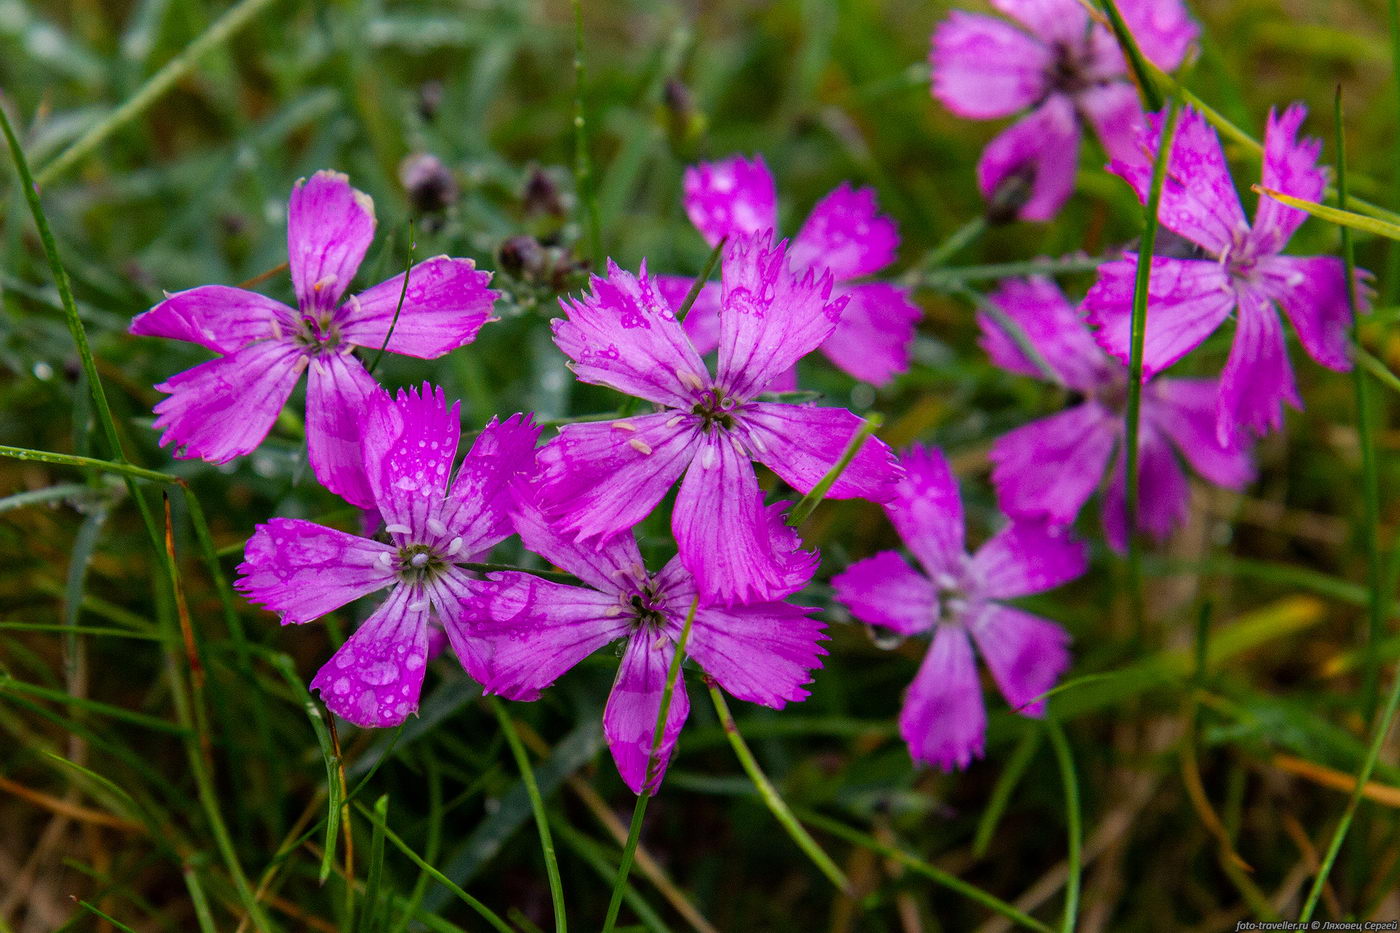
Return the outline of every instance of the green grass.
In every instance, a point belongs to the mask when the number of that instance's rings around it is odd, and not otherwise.
[[[285,261],[285,199],[296,178],[334,167],[375,198],[380,230],[357,285],[397,275],[409,256],[463,255],[496,272],[500,316],[474,344],[432,364],[384,353],[374,375],[390,387],[431,380],[463,400],[467,428],[525,409],[552,423],[619,410],[616,394],[573,382],[548,337],[559,291],[578,291],[598,257],[694,276],[714,257],[681,210],[681,172],[694,160],[760,151],[778,178],[781,232],[793,235],[814,202],[842,180],[873,187],[903,234],[894,278],[912,286],[925,313],[911,373],[872,393],[815,358],[803,364],[804,383],[870,420],[888,442],[942,445],[963,479],[974,541],[996,526],[985,451],[995,436],[1064,405],[1064,391],[995,370],[978,347],[974,313],[999,276],[1049,270],[1077,298],[1093,280],[1087,258],[1115,254],[1142,231],[1143,208],[1086,144],[1076,194],[1055,224],[983,227],[973,171],[983,144],[1006,123],[960,121],[929,98],[924,67],[929,31],[958,2],[799,0],[697,4],[214,0],[0,0],[0,101],[37,186],[0,172],[0,808],[0,931],[440,930],[601,929],[627,849],[616,833],[637,801],[615,774],[598,725],[616,664],[608,652],[579,666],[538,702],[493,709],[449,657],[431,664],[419,716],[391,733],[338,729],[304,684],[369,609],[355,604],[324,622],[283,628],[228,587],[253,525],[279,514],[355,528],[355,515],[315,485],[305,460],[299,397],[258,452],[225,467],[172,459],[151,430],[154,384],[206,358],[198,348],[126,335],[128,321],[172,290],[254,279]],[[1013,716],[990,690],[987,757],[960,775],[913,769],[893,722],[924,645],[887,646],[831,604],[829,576],[896,539],[876,505],[804,502],[803,535],[824,551],[817,582],[801,599],[830,621],[829,653],[806,701],[776,712],[730,700],[737,742],[688,671],[694,709],[617,888],[618,930],[717,930],[1230,929],[1241,918],[1395,918],[1400,853],[1395,810],[1278,767],[1277,755],[1400,787],[1383,724],[1394,714],[1397,447],[1394,310],[1400,249],[1364,230],[1355,235],[1355,264],[1376,272],[1383,310],[1358,324],[1363,381],[1315,366],[1289,337],[1304,410],[1259,448],[1260,479],[1241,496],[1198,489],[1188,527],[1164,548],[1144,541],[1137,573],[1099,543],[1086,578],[1029,603],[1074,634],[1074,662],[1044,724]],[[1343,88],[1347,206],[1383,223],[1397,211],[1395,47],[1374,33],[1395,14],[1391,0],[1195,2],[1205,30],[1200,59],[1178,76],[1186,101],[1209,104],[1241,181],[1254,179],[1266,110],[1300,98],[1333,160],[1332,94]],[[441,213],[417,213],[395,176],[400,158],[429,151],[452,168],[461,195]],[[502,242],[525,233],[556,244],[544,264],[513,272],[499,261]],[[1288,251],[1341,254],[1339,229],[1313,218]],[[1228,335],[1210,341],[1178,368],[1213,376],[1228,353]],[[557,189],[560,213],[522,195],[536,169]],[[647,558],[668,558],[664,515],[641,528]],[[286,300],[290,282],[281,271],[254,287]],[[529,560],[511,543],[491,558],[507,565]],[[1101,543],[1093,504],[1079,530]],[[1179,86],[1148,77],[1169,98]]]

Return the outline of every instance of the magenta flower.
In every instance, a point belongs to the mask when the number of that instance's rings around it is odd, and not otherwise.
[[[835,365],[855,378],[881,386],[909,368],[910,348],[921,312],[904,288],[882,282],[856,282],[893,264],[900,239],[893,219],[878,212],[872,189],[854,189],[844,183],[816,205],[788,250],[789,269],[796,275],[829,269],[835,283],[833,294],[847,300],[838,325],[819,348]],[[775,230],[777,216],[774,180],[760,155],[751,161],[736,155],[726,160],[689,167],[685,174],[685,206],[690,219],[711,246],[727,235],[732,238]],[[685,327],[701,354],[711,352],[720,344],[719,287],[707,283],[685,321]],[[657,286],[677,308],[692,284],[689,278],[658,276]],[[796,371],[790,370],[774,380],[772,391],[787,391],[796,388]]]
[[[1103,507],[1103,523],[1109,544],[1120,551],[1127,545],[1124,439],[1128,377],[1124,366],[1101,351],[1080,315],[1050,279],[1007,280],[990,298],[1015,323],[1060,384],[1083,399],[1062,412],[1018,428],[998,439],[991,450],[992,476],[1002,510],[1017,518],[1039,518],[1055,525],[1071,525],[1112,461],[1112,477]],[[1162,541],[1184,521],[1191,490],[1178,460],[1183,460],[1208,481],[1232,489],[1244,488],[1254,476],[1248,444],[1236,439],[1221,445],[1214,431],[1214,405],[1218,380],[1157,378],[1144,387],[1139,424],[1139,528]],[[995,364],[1011,372],[1046,377],[1002,326],[984,312],[978,314],[982,345]]]
[[[579,578],[586,586],[563,585],[518,572],[494,573],[474,586],[462,605],[473,635],[492,646],[469,671],[483,683],[486,692],[529,701],[584,658],[614,641],[625,641],[621,664],[603,716],[604,733],[622,779],[634,792],[657,789],[690,707],[683,678],[678,678],[668,713],[655,771],[648,782],[647,769],[666,680],[685,621],[697,597],[695,581],[674,557],[658,574],[646,572],[633,534],[619,534],[600,546],[579,545],[552,527],[536,507],[525,505],[516,515],[516,526],[526,547]],[[809,617],[810,609],[775,600],[724,608],[702,605],[696,609],[685,651],[716,683],[738,698],[778,709],[806,697],[812,670],[820,666],[824,624]],[[788,552],[799,547],[795,533],[784,525],[777,506],[763,510],[766,523]],[[793,590],[805,585],[816,566],[810,560],[790,583]]]
[[[985,712],[973,652],[975,643],[1002,694],[1015,711],[1034,718],[1043,715],[1044,701],[1039,699],[1069,666],[1068,633],[1055,623],[999,602],[1047,590],[1080,576],[1087,566],[1083,545],[1039,522],[1017,522],[1003,529],[971,556],[965,552],[963,510],[957,483],[939,450],[914,447],[903,458],[906,474],[896,498],[885,507],[889,518],[925,573],[918,573],[895,551],[884,551],[853,565],[833,579],[834,595],[856,618],[906,636],[933,631],[932,645],[907,693],[898,725],[914,759],[945,769],[962,768],[984,752]]]
[[[403,273],[342,302],[369,245],[376,225],[372,200],[349,185],[346,175],[323,171],[295,185],[288,206],[288,249],[290,270],[298,301],[297,311],[256,293],[225,286],[203,286],[175,294],[133,320],[130,333],[190,341],[220,355],[155,387],[169,396],[155,406],[161,445],[175,444],[175,456],[221,463],[253,451],[265,438],[305,369],[309,370],[306,411],[309,461],[322,485],[360,507],[372,505],[372,491],[360,465],[358,414],[379,386],[352,351],[358,346],[377,352],[384,344],[403,290]],[[414,265],[388,350],[430,360],[472,341],[490,315],[496,294],[487,288],[491,274],[475,270],[473,260],[440,256]]]
[[[1261,435],[1282,426],[1282,402],[1301,408],[1277,307],[1283,308],[1308,355],[1327,368],[1342,371],[1351,367],[1348,339],[1349,314],[1343,261],[1330,257],[1298,258],[1278,255],[1307,214],[1265,197],[1260,200],[1253,227],[1246,221],[1216,134],[1201,115],[1190,109],[1182,111],[1159,210],[1161,224],[1202,248],[1205,259],[1153,257],[1144,352],[1144,379],[1164,370],[1195,348],[1235,311],[1237,323],[1235,337],[1221,377],[1216,404],[1216,432],[1222,444],[1241,428]],[[1316,139],[1295,139],[1307,110],[1295,103],[1279,118],[1271,111],[1266,132],[1263,172],[1263,185],[1303,199],[1317,200],[1326,188],[1327,170],[1316,165],[1321,145]],[[1097,340],[1110,353],[1126,362],[1130,351],[1131,312],[1137,257],[1129,252],[1120,260],[1104,264],[1084,303],[1090,322],[1100,327]],[[1115,161],[1109,168],[1127,180],[1145,203],[1151,183],[1151,167]],[[1156,155],[1163,117],[1154,114],[1139,140],[1146,151]],[[1366,309],[1370,295],[1358,287],[1358,307]]]
[[[989,200],[1008,179],[1019,176],[1030,186],[1018,216],[1028,221],[1052,220],[1073,190],[1082,124],[1089,123],[1111,156],[1125,162],[1144,161],[1131,133],[1143,117],[1135,87],[1128,79],[1126,62],[1110,30],[1091,20],[1081,0],[991,0],[994,7],[1019,21],[1028,32],[995,17],[955,11],[934,31],[930,56],[933,95],[955,114],[970,119],[998,119],[1030,109],[1030,113],[994,139],[985,149],[977,167],[979,188]],[[1118,0],[1118,7],[1145,57],[1166,71],[1180,65],[1199,30],[1179,0]]]
[[[581,381],[607,386],[654,403],[658,410],[605,422],[569,424],[540,452],[544,505],[563,530],[582,540],[606,540],[640,523],[684,473],[671,518],[681,561],[708,601],[755,602],[780,597],[809,558],[782,546],[773,534],[751,459],[763,462],[792,487],[806,494],[834,466],[862,423],[849,410],[755,400],[776,378],[823,342],[833,331],[845,299],[831,299],[831,274],[818,278],[810,269],[801,279],[786,270],[783,244],[770,248],[767,234],[733,239],[724,247],[718,374],[713,376],[644,268],[638,278],[610,264],[607,279],[593,278],[590,294],[577,301],[561,301],[568,319],[553,321],[555,340]],[[896,458],[883,442],[871,437],[827,494],[835,498],[888,499],[899,476]]]
[[[248,542],[235,586],[250,600],[280,614],[283,624],[308,622],[372,592],[390,587],[389,595],[310,682],[331,710],[348,721],[366,727],[396,726],[417,709],[435,615],[464,667],[480,669],[484,646],[470,635],[460,604],[475,583],[458,564],[486,551],[511,534],[512,487],[518,475],[532,473],[539,428],[525,415],[491,423],[480,433],[453,476],[452,467],[461,434],[457,402],[449,410],[441,391],[425,385],[422,392],[401,390],[396,401],[381,388],[369,398],[361,426],[365,469],[374,501],[384,518],[388,543],[335,530],[308,521],[278,518],[259,526]]]

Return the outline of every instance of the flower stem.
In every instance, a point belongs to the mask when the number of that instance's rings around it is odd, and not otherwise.
[[[181,478],[139,467],[126,462],[117,462],[54,452],[0,445],[0,456],[23,461],[41,462],[119,474],[130,478],[143,479],[166,484],[182,484]]]
[[[1148,310],[1151,267],[1159,218],[1159,207],[1180,111],[1179,102],[1173,97],[1163,128],[1153,168],[1153,175],[1146,206],[1145,225],[1138,253],[1132,310],[1125,448],[1126,472],[1125,507],[1129,578],[1129,596],[1134,636],[1139,641],[1143,635],[1144,611],[1141,557],[1137,534],[1140,475],[1139,468],[1139,443],[1146,319]]]
[[[680,678],[685,649],[699,602],[698,594],[692,601],[672,659],[658,712],[645,780],[637,801],[614,884],[603,928],[603,933],[613,933],[628,875],[635,855],[648,802],[652,794],[653,776],[658,764],[660,748],[676,685]]]
[[[1063,933],[1072,933],[1076,928],[1082,861],[1082,824],[1077,780],[1071,750],[1067,740],[1058,722],[1047,718],[1046,722],[1050,739],[1061,773],[1064,789],[1068,830],[1068,856],[1064,911],[1062,925]]]
[[[514,723],[503,705],[495,696],[487,695],[486,700],[499,722],[520,771],[531,805],[538,830],[547,872],[553,905],[556,933],[567,933],[567,920],[562,887],[555,849],[543,801],[528,758]]]
[[[604,258],[596,191],[588,142],[584,100],[585,74],[583,49],[584,49],[581,0],[573,0],[575,36],[574,59],[575,87],[574,110],[575,146],[575,184],[577,195],[582,206],[589,242],[589,254],[596,269],[601,270],[604,263]]]
[[[836,888],[844,893],[851,893],[850,881],[800,823],[761,769],[738,729],[737,725],[719,687],[712,682],[707,686],[724,731],[742,766],[770,811],[794,841]]]
[[[790,527],[798,527],[808,518],[859,452],[866,439],[883,425],[883,416],[876,412],[872,412],[864,420],[862,425],[852,437],[839,460],[805,496],[794,507],[789,514],[787,521]]]
[[[675,313],[676,321],[683,321],[697,299],[712,273],[714,268],[721,256],[728,239],[727,234],[716,243],[705,263],[700,274],[696,277],[682,303]]]
[[[386,350],[394,332],[405,300],[416,247],[416,240],[413,222],[411,218],[408,222],[408,248],[402,288],[390,325],[387,330],[385,339],[367,370],[369,374],[373,374]]]

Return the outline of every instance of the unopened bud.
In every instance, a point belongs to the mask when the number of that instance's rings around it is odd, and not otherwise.
[[[419,114],[424,121],[430,123],[434,121],[444,99],[445,89],[441,81],[431,80],[423,83],[418,89],[417,98],[417,109]]]
[[[531,166],[521,196],[523,209],[527,219],[543,218],[562,219],[567,212],[560,189],[548,172],[537,166]]]
[[[416,153],[408,156],[399,164],[399,178],[413,207],[421,213],[433,213],[443,210],[457,199],[458,191],[456,182],[451,172],[436,156],[426,153]]]
[[[1033,162],[1027,161],[1018,166],[1001,180],[990,196],[986,212],[986,219],[989,225],[995,226],[1007,224],[1015,220],[1029,200],[1033,190],[1035,179],[1035,167]]]
[[[545,249],[535,238],[527,235],[517,235],[509,238],[502,242],[497,251],[497,268],[502,272],[518,280],[538,280],[543,272],[547,259]]]
[[[697,144],[707,125],[706,117],[699,109],[688,86],[676,78],[670,78],[665,83],[662,100],[662,118],[671,147],[678,157],[685,161],[691,161],[694,157]]]

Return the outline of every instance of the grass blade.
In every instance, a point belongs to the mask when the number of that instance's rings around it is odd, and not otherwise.
[[[1068,852],[1067,875],[1065,887],[1065,903],[1062,924],[1062,933],[1072,933],[1076,930],[1082,861],[1082,826],[1077,779],[1070,747],[1061,727],[1054,719],[1046,719],[1047,729],[1063,781],[1068,829]]]
[[[804,496],[790,512],[787,521],[790,526],[798,527],[808,518],[859,452],[866,440],[883,425],[883,418],[878,412],[872,412],[863,421],[862,425],[851,438],[837,463],[828,471],[809,493]]]

